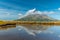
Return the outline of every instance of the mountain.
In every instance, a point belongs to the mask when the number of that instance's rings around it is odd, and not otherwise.
[[[56,20],[46,15],[42,14],[31,14],[26,16],[25,16],[19,19],[16,20],[21,21],[51,21]]]
[[[50,17],[45,14],[41,13],[40,11],[36,11],[36,9],[32,9],[34,10],[30,10],[26,13],[27,14],[19,19],[16,20],[21,21],[53,21],[56,20]]]

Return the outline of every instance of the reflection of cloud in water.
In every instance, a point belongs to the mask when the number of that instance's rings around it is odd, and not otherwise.
[[[19,26],[21,25],[17,26],[21,28],[18,28],[19,32],[20,30],[24,30],[29,34],[35,36],[36,36],[36,34],[44,33],[47,34],[48,33],[53,34],[55,32],[51,31],[45,30],[51,26],[43,25],[25,25]]]
[[[60,38],[60,35],[57,36]]]

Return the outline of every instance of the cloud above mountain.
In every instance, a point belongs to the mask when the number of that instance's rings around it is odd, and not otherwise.
[[[24,14],[17,10],[13,10],[5,9],[0,9],[0,19],[17,19],[18,17],[18,19],[26,16],[32,14],[47,14],[45,15],[55,14],[57,12],[53,11],[40,11],[35,8],[27,11],[24,11],[26,12],[22,11],[23,12],[25,13]]]
[[[26,15],[18,14],[21,16],[18,18],[21,18],[31,14],[33,15],[36,14],[40,14],[38,15],[43,14],[49,15],[50,14],[55,14],[57,12],[51,11],[42,11],[36,10],[36,8],[29,10],[24,14]]]
[[[56,12],[52,11],[40,11],[36,10],[36,8],[29,10],[26,12],[26,15],[31,14],[52,14]]]

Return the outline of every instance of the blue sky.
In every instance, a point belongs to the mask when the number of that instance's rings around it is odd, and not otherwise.
[[[47,12],[51,12],[51,11],[55,13],[51,14],[47,13],[49,14],[46,14],[56,19],[59,19],[60,21],[60,0],[0,0],[0,19],[3,20],[13,20],[18,18],[19,16],[24,15],[27,11],[31,9],[36,8],[36,10],[38,10],[42,12],[46,11]]]

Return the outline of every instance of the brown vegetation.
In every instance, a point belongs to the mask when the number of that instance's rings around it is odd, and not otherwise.
[[[41,22],[37,21],[39,22],[31,21],[4,21],[0,23],[0,25],[11,25],[22,24],[38,24],[49,25],[60,25],[60,21],[55,21],[47,22],[43,21],[45,22]]]

